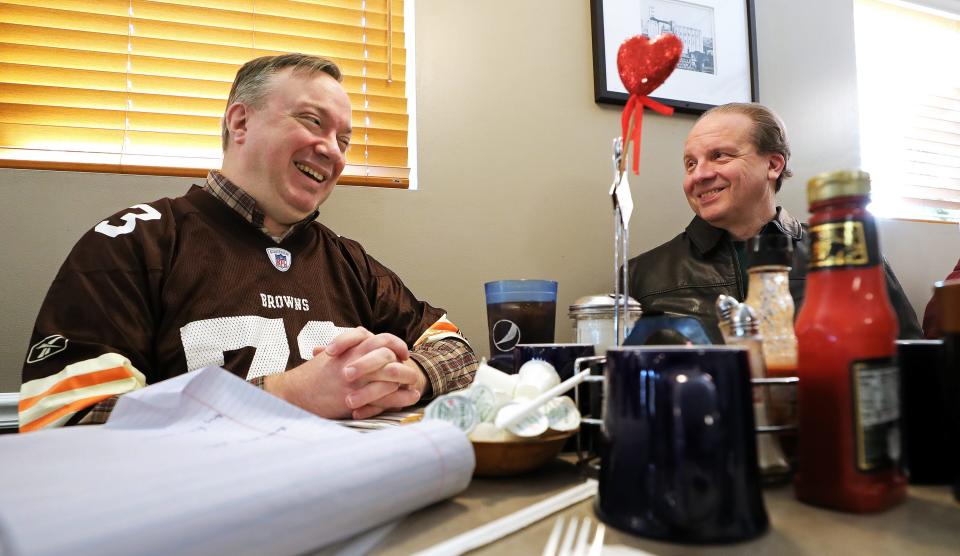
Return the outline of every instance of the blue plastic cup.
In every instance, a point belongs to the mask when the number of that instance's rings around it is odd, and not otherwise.
[[[513,363],[512,351],[518,343],[552,343],[554,339],[557,291],[557,282],[546,280],[501,280],[485,283],[491,362],[501,361],[505,370],[512,371]]]

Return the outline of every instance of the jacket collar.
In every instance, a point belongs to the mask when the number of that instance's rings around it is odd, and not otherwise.
[[[715,248],[728,235],[725,230],[714,227],[698,216],[695,216],[685,230],[687,235],[698,250],[704,254]],[[783,208],[778,206],[775,217],[760,232],[775,230],[797,240],[802,240],[804,232],[801,223]]]
[[[800,222],[781,207],[777,207],[777,213],[775,217],[764,229],[769,231],[770,227],[774,227],[780,232],[790,237],[795,240],[802,240],[804,233],[803,228]]]

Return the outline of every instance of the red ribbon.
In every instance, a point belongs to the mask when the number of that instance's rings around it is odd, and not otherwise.
[[[629,144],[633,140],[633,172],[638,175],[639,169],[640,148],[642,128],[643,108],[647,107],[656,112],[665,115],[672,115],[674,108],[650,99],[646,96],[634,94],[630,96],[621,118],[622,134],[625,143],[624,148],[624,153],[628,152]],[[629,126],[631,117],[633,115],[633,123],[632,134]]]

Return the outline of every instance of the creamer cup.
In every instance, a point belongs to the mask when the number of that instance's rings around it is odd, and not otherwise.
[[[518,372],[518,379],[514,393],[514,398],[523,398],[532,399],[552,388],[560,383],[560,378],[554,367],[549,363],[545,361],[537,359],[532,359],[521,366]]]

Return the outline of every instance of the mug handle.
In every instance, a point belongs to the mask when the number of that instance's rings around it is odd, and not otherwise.
[[[574,375],[578,374],[584,370],[586,364],[599,363],[606,363],[606,356],[588,356],[586,357],[579,357],[575,359],[574,366]],[[603,422],[603,416],[602,413],[599,419],[592,416],[581,419],[581,423],[590,425],[601,426]],[[604,376],[590,374],[585,377],[583,382],[590,383],[603,382]],[[579,408],[580,399],[579,401],[580,390],[579,387],[574,390],[575,402]]]
[[[605,364],[606,356],[588,356],[575,358],[573,369],[573,374],[576,375],[583,371],[587,365],[600,362]],[[578,431],[576,437],[576,449],[578,465],[584,466],[589,459],[589,455],[584,448],[582,433]],[[596,418],[592,414],[594,408],[591,407],[591,415],[587,417],[581,417],[581,425],[585,425],[602,427],[603,423],[602,407],[600,418]],[[605,378],[601,375],[588,374],[584,379],[583,383],[601,383]],[[580,384],[574,390],[574,401],[579,411],[580,405]]]

